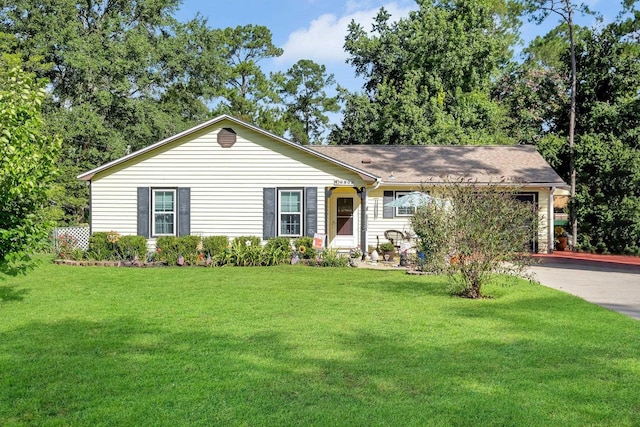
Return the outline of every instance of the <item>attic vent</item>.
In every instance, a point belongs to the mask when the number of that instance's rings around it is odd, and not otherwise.
[[[362,159],[361,163],[364,164],[370,164],[372,163],[372,159],[370,157],[366,157]]]
[[[217,141],[219,145],[223,148],[229,148],[235,144],[237,136],[234,130],[230,128],[222,128],[217,135]]]

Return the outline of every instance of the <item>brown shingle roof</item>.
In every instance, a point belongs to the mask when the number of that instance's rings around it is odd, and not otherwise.
[[[392,173],[396,184],[425,182],[440,183],[450,179],[468,178],[480,183],[495,182],[506,180],[530,185],[535,184],[566,186],[564,182],[536,150],[533,146],[518,145],[510,146],[398,146],[353,145],[349,146],[311,146],[311,148],[327,156],[380,177],[387,184]]]

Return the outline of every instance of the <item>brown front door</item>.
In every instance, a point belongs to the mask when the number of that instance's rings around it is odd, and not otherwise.
[[[337,211],[336,210],[337,226],[337,235],[342,236],[353,236],[353,222],[354,202],[353,198],[349,197],[343,198],[338,196],[336,205]]]

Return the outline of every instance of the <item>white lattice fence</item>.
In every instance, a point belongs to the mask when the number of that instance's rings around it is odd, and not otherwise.
[[[61,227],[55,228],[52,234],[54,249],[58,249],[60,240],[74,241],[75,247],[87,250],[89,245],[90,229],[89,227],[84,227],[78,226],[76,227]]]

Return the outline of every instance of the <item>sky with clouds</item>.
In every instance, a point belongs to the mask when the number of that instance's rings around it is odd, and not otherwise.
[[[345,63],[347,55],[342,48],[349,23],[354,20],[367,29],[371,28],[372,19],[383,5],[391,14],[394,20],[407,16],[410,11],[418,8],[414,0],[234,0],[227,1],[211,0],[184,0],[177,14],[178,19],[185,21],[192,18],[198,13],[207,18],[209,26],[213,28],[223,28],[250,24],[266,26],[272,31],[274,44],[284,49],[284,53],[281,57],[270,60],[264,60],[260,64],[265,72],[284,71],[300,59],[310,59],[327,67],[328,72],[334,74],[338,83],[353,91],[360,89],[362,82],[354,76],[353,69]],[[589,0],[585,2],[593,9],[602,13],[606,21],[612,21],[619,9],[620,0]],[[559,21],[556,17],[550,16],[545,24],[538,26],[532,23],[525,23],[522,29],[523,38],[528,41],[537,35],[543,35]],[[586,25],[593,22],[593,18],[589,17],[587,22],[583,21],[579,23]]]

